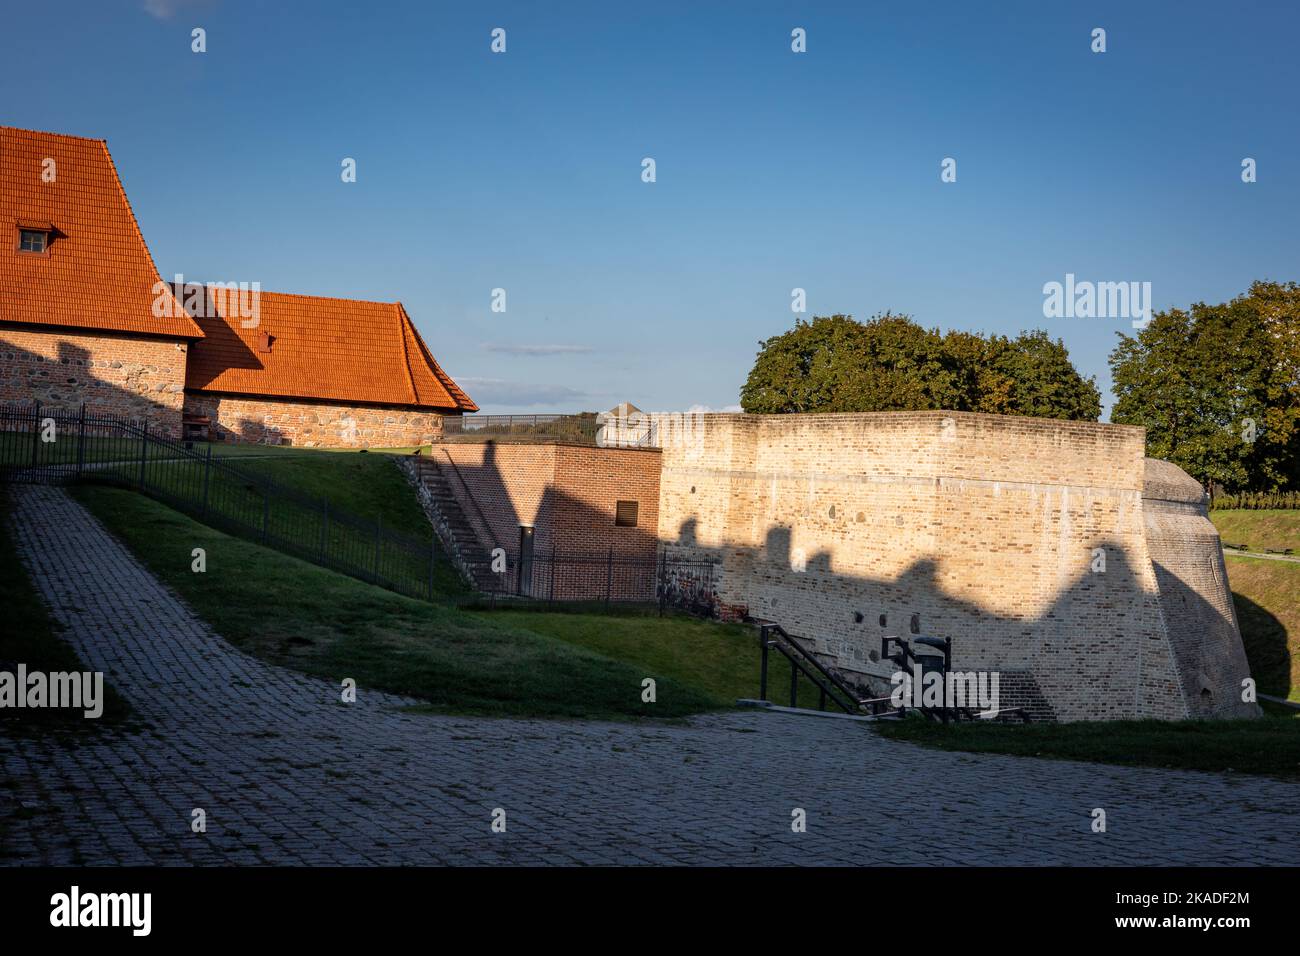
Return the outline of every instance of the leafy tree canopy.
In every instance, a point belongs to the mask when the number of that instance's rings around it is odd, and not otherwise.
[[[1100,394],[1091,378],[1084,379],[1070,363],[1066,347],[1040,331],[1023,333],[1015,338],[955,331],[942,335],[935,329],[924,329],[909,317],[886,312],[863,324],[843,314],[797,321],[794,329],[764,341],[740,397],[743,409],[752,413],[828,412],[942,409],[1095,421],[1100,415]]]
[[[1173,461],[1204,484],[1220,486],[1230,491],[1276,491],[1300,485],[1300,285],[1256,281],[1246,294],[1220,305],[1193,304],[1189,310],[1174,309],[1153,315],[1151,322],[1134,336],[1123,335],[1110,357],[1116,399],[1111,421],[1146,426],[1148,455]]]

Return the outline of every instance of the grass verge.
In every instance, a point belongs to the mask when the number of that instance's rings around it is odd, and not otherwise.
[[[724,624],[681,616],[658,617],[649,613],[585,614],[498,610],[474,614],[486,622],[498,622],[521,628],[634,665],[647,675],[664,674],[702,691],[719,707],[733,706],[738,698],[758,698],[760,685],[760,652],[755,630],[740,625]],[[772,653],[769,664],[769,699],[780,704],[789,704],[790,666],[783,656]],[[808,679],[800,674],[798,701],[802,707],[817,707],[818,691]]]
[[[1261,692],[1300,701],[1300,563],[1230,556],[1225,561],[1243,643],[1251,669]]]
[[[916,716],[899,722],[881,722],[876,728],[885,737],[948,750],[1061,759],[1131,766],[1170,768],[1265,775],[1290,780],[1300,780],[1300,719],[1270,716],[1254,720],[1142,721],[1023,725],[979,723],[943,725]]]
[[[1289,549],[1300,555],[1300,510],[1216,510],[1208,513],[1225,545],[1244,546],[1249,550],[1262,552],[1271,551],[1281,552]]]

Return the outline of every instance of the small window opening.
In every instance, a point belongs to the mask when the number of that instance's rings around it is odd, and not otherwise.
[[[20,231],[19,250],[25,252],[42,253],[46,251],[48,240],[48,233],[44,231],[24,229]]]
[[[638,520],[638,501],[618,500],[616,504],[615,525],[621,527],[636,527]]]

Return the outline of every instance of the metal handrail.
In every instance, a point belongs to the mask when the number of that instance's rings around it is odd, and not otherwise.
[[[820,691],[819,709],[824,709],[828,699],[846,713],[859,714],[867,704],[873,705],[873,713],[880,699],[860,698],[856,692],[829,670],[795,638],[777,623],[763,623],[759,625],[762,656],[760,679],[760,698],[767,700],[768,649],[773,647],[785,656],[792,666],[791,695],[791,707],[797,707],[797,695],[798,673],[804,674]],[[837,696],[836,691],[851,703],[847,704]]]

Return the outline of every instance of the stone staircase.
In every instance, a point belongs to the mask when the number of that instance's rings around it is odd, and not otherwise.
[[[491,553],[484,545],[450,484],[458,479],[447,462],[438,462],[436,445],[432,455],[414,456],[402,460],[403,469],[416,489],[419,500],[441,542],[466,581],[476,590],[499,593],[509,585],[502,576],[491,572]]]

